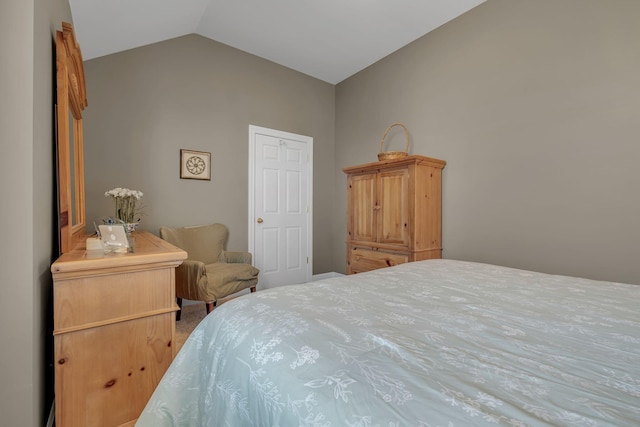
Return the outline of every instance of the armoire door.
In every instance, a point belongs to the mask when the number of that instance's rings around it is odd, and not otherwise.
[[[377,242],[377,216],[378,212],[377,199],[377,174],[373,174],[353,175],[348,178],[348,220],[350,223],[348,228],[351,234],[350,240],[365,242]]]
[[[378,194],[379,202],[377,228],[377,241],[380,243],[398,245],[408,247],[410,239],[410,229],[412,222],[410,216],[410,205],[409,170],[406,168],[398,169],[380,172],[378,175]]]

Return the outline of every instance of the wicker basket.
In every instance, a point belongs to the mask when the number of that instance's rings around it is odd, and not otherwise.
[[[387,127],[384,133],[380,142],[380,151],[378,154],[378,161],[391,160],[408,156],[409,142],[410,139],[409,134],[407,127],[403,123],[397,122]],[[404,130],[406,137],[406,146],[405,151],[390,151],[384,152],[382,151],[384,142],[386,137],[388,133],[394,126],[401,126]]]

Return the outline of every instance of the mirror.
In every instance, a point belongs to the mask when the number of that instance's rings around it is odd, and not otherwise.
[[[85,218],[83,143],[82,112],[87,105],[84,71],[81,52],[71,24],[62,22],[62,31],[56,31],[57,121],[58,194],[58,218],[60,237],[60,252],[65,253],[73,249],[85,236],[86,223]]]

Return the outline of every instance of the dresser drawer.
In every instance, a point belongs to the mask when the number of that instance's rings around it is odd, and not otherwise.
[[[56,280],[54,284],[54,328],[56,332],[62,330],[89,327],[93,324],[107,322],[111,320],[139,317],[145,313],[146,315],[169,310],[175,305],[175,295],[173,285],[173,267],[162,268],[120,273],[114,271],[109,274],[93,276],[86,274],[82,277],[60,280]]]
[[[349,273],[355,273],[368,271],[400,264],[408,262],[409,258],[407,254],[392,253],[361,248],[352,248],[349,255]]]
[[[56,391],[56,426],[74,427],[105,426],[132,426],[135,419],[139,416],[173,358],[174,346],[174,314],[172,312],[110,324],[95,328],[88,328],[58,335],[54,338]]]

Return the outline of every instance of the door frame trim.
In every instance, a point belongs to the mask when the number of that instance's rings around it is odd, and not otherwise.
[[[255,208],[255,187],[254,183],[255,153],[255,138],[256,134],[264,134],[278,138],[293,139],[308,144],[307,174],[307,214],[306,218],[307,236],[307,255],[306,282],[312,281],[313,272],[313,163],[313,137],[253,125],[249,125],[249,175],[248,179],[249,183],[248,194],[248,250],[251,254],[255,254],[255,239],[254,237],[256,220],[254,216]],[[256,257],[252,256],[252,264]]]

